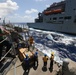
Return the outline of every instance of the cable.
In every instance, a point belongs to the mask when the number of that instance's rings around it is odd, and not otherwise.
[[[7,54],[12,50],[12,46],[7,53],[1,58],[0,62],[4,59]]]
[[[6,40],[8,38],[6,37],[5,39],[0,42],[0,44]]]

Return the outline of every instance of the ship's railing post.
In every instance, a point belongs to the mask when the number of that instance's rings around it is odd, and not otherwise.
[[[16,75],[16,64],[14,62],[14,75]]]

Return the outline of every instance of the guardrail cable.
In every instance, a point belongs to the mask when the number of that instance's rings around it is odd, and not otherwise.
[[[5,39],[0,42],[0,44],[6,40],[7,40],[7,36]]]
[[[5,58],[8,53],[12,50],[12,46],[7,53],[1,58],[0,62]]]
[[[12,50],[12,46],[7,53],[1,58],[0,62],[5,58],[8,53]],[[0,72],[4,66],[4,65],[0,68]]]

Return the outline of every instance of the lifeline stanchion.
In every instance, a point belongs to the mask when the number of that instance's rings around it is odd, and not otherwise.
[[[16,64],[14,62],[14,75],[16,75]]]
[[[14,61],[12,63],[14,66],[14,75],[16,75],[16,65]]]

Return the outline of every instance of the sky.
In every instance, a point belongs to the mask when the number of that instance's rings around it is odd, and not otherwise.
[[[34,19],[38,17],[38,13],[43,11],[44,10],[48,7],[55,2],[59,2],[63,0],[0,0],[0,18],[1,18],[0,22],[2,22],[5,17],[6,22],[10,22],[8,21],[13,22],[18,22],[22,23],[23,21],[25,23],[30,22],[34,22]]]

